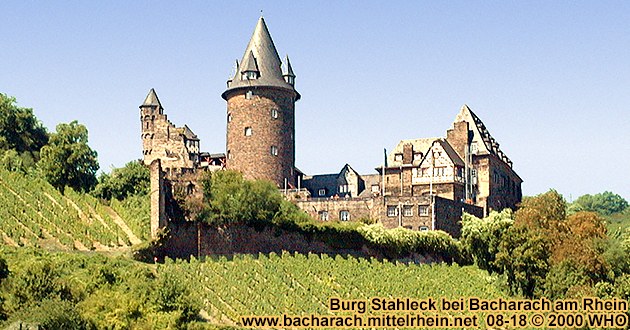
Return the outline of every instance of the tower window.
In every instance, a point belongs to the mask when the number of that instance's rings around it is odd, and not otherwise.
[[[232,120],[232,116],[231,113],[228,113],[227,120],[229,122],[233,121]]]
[[[232,158],[232,155],[229,149],[227,152],[227,158],[230,159]]]
[[[252,127],[245,127],[245,131],[244,132],[245,136],[251,136],[252,134]]]
[[[250,90],[246,92],[245,97],[247,99],[251,99],[249,100],[253,99],[253,91]]]
[[[271,147],[270,151],[271,155],[277,156],[278,154],[278,150],[277,146],[271,146]]]
[[[271,117],[275,119],[279,118],[278,117],[278,110],[276,109],[271,109]]]

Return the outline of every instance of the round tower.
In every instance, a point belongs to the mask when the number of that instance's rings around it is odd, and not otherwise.
[[[242,172],[246,179],[261,179],[271,181],[281,188],[296,186],[295,153],[295,133],[294,106],[300,95],[294,88],[294,74],[287,56],[283,65],[278,55],[263,18],[261,17],[251,38],[241,62],[237,62],[230,78],[227,83],[227,90],[221,95],[227,102],[226,169]]]
[[[153,143],[155,132],[155,126],[156,118],[159,119],[163,114],[163,110],[156,93],[154,89],[152,88],[140,107],[141,129],[141,133],[143,144],[143,162],[148,166],[156,156],[153,152]]]

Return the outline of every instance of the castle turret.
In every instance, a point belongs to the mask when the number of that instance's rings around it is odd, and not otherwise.
[[[221,95],[227,102],[226,168],[244,173],[245,179],[262,179],[271,181],[280,187],[296,185],[295,154],[295,133],[294,106],[300,95],[294,88],[295,76],[287,57],[283,66],[263,18],[259,20],[241,61],[235,65],[236,71],[229,77],[227,90]]]
[[[141,133],[143,144],[143,160],[147,165],[156,157],[153,153],[153,144],[156,125],[155,126],[156,119],[160,120],[163,115],[163,109],[154,89],[152,88],[140,107],[141,125]]]

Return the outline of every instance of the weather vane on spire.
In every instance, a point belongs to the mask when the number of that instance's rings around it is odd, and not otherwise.
[[[262,9],[260,10],[261,14],[261,19],[263,16],[263,10]]]

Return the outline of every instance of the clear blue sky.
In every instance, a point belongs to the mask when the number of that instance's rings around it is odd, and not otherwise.
[[[296,105],[296,165],[307,174],[336,173],[347,163],[363,174],[373,173],[382,160],[383,148],[390,150],[402,139],[444,136],[462,105],[466,104],[482,119],[522,178],[524,195],[534,195],[555,188],[568,199],[610,190],[630,199],[630,69],[630,1],[419,1],[397,2],[367,1],[172,1],[4,1],[0,32],[0,92],[17,97],[20,106],[33,108],[37,117],[52,131],[57,123],[76,119],[89,128],[90,144],[98,153],[102,170],[142,157],[138,108],[151,88],[155,88],[170,120],[177,126],[188,124],[200,138],[203,152],[225,152],[226,103],[221,97],[234,60],[240,60],[262,10],[280,56],[289,55],[296,77],[296,87],[303,97]]]

